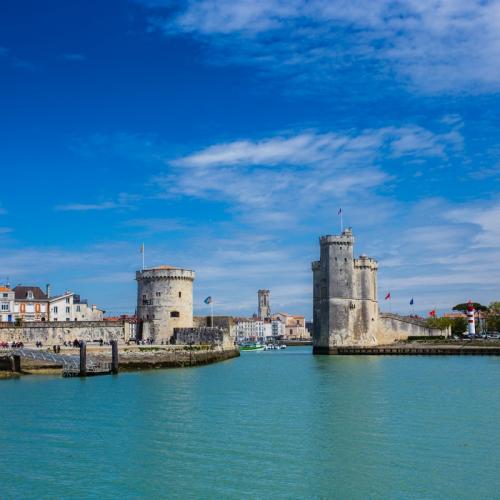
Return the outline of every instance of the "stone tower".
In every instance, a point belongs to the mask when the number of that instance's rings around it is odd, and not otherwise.
[[[141,338],[145,339],[150,338],[156,343],[168,343],[172,337],[174,328],[179,327],[193,327],[193,283],[195,276],[194,271],[167,266],[159,266],[154,268],[146,269],[136,272],[137,288],[137,315],[141,323]]]
[[[312,263],[313,279],[313,353],[318,354],[334,353],[337,346],[346,345],[371,345],[376,343],[376,332],[378,321],[378,309],[376,285],[377,262],[365,256],[355,260],[353,256],[354,237],[351,229],[345,229],[341,235],[328,235],[320,238],[320,260]]]
[[[263,320],[271,317],[270,300],[270,291],[262,289],[258,291],[258,315],[259,319]]]

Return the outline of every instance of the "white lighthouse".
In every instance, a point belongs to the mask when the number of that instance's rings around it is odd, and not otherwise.
[[[469,335],[475,335],[475,327],[474,308],[471,300],[470,299],[467,305],[467,331]]]

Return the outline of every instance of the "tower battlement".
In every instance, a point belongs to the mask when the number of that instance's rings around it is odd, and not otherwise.
[[[374,271],[378,270],[378,263],[375,259],[368,257],[365,255],[361,255],[358,259],[354,259],[354,265],[355,269],[369,269]]]
[[[341,235],[325,235],[320,237],[320,246],[327,245],[354,245],[354,237],[351,228],[348,228],[343,231]]]

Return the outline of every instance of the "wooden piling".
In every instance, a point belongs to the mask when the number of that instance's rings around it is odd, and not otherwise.
[[[15,354],[10,357],[11,363],[11,371],[16,373],[20,373],[21,371],[21,358],[19,355],[15,355]]]
[[[117,374],[119,369],[119,357],[118,346],[118,342],[117,340],[111,340],[112,356],[111,371],[113,374]]]
[[[81,341],[80,344],[80,371],[79,375],[84,378],[87,374],[87,372],[86,365],[87,365],[86,360],[86,345],[85,341]]]

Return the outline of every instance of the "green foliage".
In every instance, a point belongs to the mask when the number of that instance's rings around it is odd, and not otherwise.
[[[15,326],[18,327],[22,326],[23,322],[22,318],[19,317],[15,319]]]
[[[452,334],[456,335],[457,334],[461,334],[467,331],[467,322],[465,318],[454,318],[452,319],[451,330]]]
[[[451,318],[439,317],[441,318],[435,317],[431,317],[426,319],[426,326],[430,328],[435,328],[443,330],[447,328],[452,326],[452,320]]]
[[[467,311],[468,303],[462,303],[454,306],[453,309],[454,310],[458,311],[465,312]],[[476,312],[477,311],[488,311],[488,307],[485,306],[479,303],[475,303],[473,302],[472,304]]]
[[[489,304],[489,309],[491,314],[500,316],[500,301],[494,301]]]
[[[426,326],[430,328],[435,328],[443,330],[451,326],[451,334],[460,334],[464,333],[467,329],[467,323],[465,318],[448,318],[444,317],[436,318],[431,317],[426,319]]]

